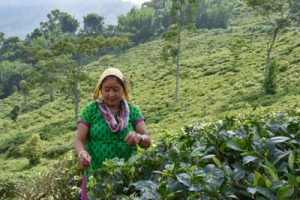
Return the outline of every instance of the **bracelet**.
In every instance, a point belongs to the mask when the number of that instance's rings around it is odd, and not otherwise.
[[[145,140],[143,139],[145,139],[143,134],[140,134],[141,137],[138,143],[139,144]]]
[[[78,155],[79,158],[81,158],[81,155],[84,153],[89,153],[85,150],[82,150]]]

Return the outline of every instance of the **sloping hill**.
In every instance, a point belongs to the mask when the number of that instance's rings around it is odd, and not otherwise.
[[[123,71],[130,86],[131,101],[139,106],[146,118],[146,122],[150,133],[155,139],[167,132],[177,131],[185,125],[203,121],[213,120],[225,115],[233,115],[264,110],[271,112],[283,112],[287,109],[299,109],[300,99],[300,80],[299,76],[300,70],[300,32],[291,30],[279,36],[272,56],[278,60],[280,67],[280,73],[278,81],[279,89],[276,95],[265,95],[262,88],[263,74],[268,36],[263,32],[258,32],[251,33],[242,28],[235,27],[225,30],[204,30],[192,34],[184,32],[180,71],[180,101],[175,104],[175,64],[167,63],[160,59],[161,50],[163,42],[159,39],[131,49],[119,56],[106,56],[97,61],[86,66],[85,70],[90,76],[90,84],[81,84],[81,94],[80,109],[91,100],[95,84],[103,69],[109,66],[118,67]],[[46,95],[36,90],[31,91],[29,109],[20,113],[16,124],[7,116],[16,104],[22,106],[23,98],[20,93],[16,93],[0,102],[0,162],[0,169],[4,171],[30,175],[40,170],[73,147],[73,141],[75,137],[74,129],[75,125],[73,118],[73,104],[71,99],[66,99],[57,92],[55,101],[49,102]],[[19,156],[19,146],[27,140],[33,134],[39,134],[46,143],[45,155],[40,165],[33,168],[28,169],[28,160]],[[228,47],[238,39],[244,39],[249,46],[242,48],[238,56],[237,65],[233,68],[234,58]]]

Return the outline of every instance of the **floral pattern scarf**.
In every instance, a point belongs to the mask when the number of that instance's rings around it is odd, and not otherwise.
[[[110,110],[104,102],[103,99],[97,99],[96,101],[98,104],[99,109],[101,112],[112,133],[119,133],[123,131],[127,125],[129,120],[129,107],[127,101],[124,99],[121,100],[120,105],[119,111],[117,115],[117,121],[114,116]]]

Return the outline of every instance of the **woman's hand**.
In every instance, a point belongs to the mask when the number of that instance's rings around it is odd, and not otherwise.
[[[79,154],[79,163],[81,168],[84,169],[85,169],[91,165],[91,158],[87,151],[81,151]]]
[[[130,132],[129,132],[125,139],[125,142],[129,145],[138,145],[140,142],[142,138],[141,134],[136,133],[138,132],[132,131]]]

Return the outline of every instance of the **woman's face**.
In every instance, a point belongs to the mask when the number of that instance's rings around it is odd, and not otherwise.
[[[113,108],[118,107],[124,95],[124,92],[123,87],[118,81],[116,77],[111,76],[106,78],[105,78],[101,86],[101,91],[102,97],[107,106]]]

